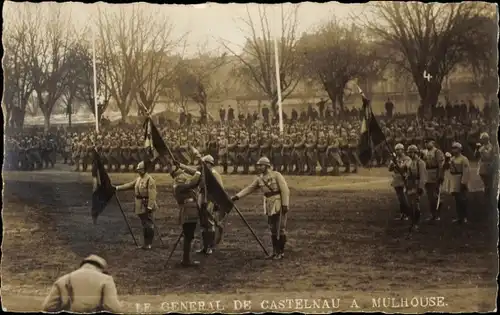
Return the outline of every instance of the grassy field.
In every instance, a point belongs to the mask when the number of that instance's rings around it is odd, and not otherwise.
[[[237,312],[234,300],[248,300],[246,311],[298,311],[312,313],[339,311],[376,311],[409,313],[430,311],[449,312],[485,312],[495,309],[497,264],[497,214],[482,209],[481,192],[473,192],[470,196],[471,221],[467,227],[453,226],[450,221],[454,216],[454,205],[449,196],[444,196],[445,208],[442,221],[435,224],[422,224],[420,231],[406,241],[408,223],[392,220],[398,209],[396,198],[389,187],[388,176],[383,169],[362,170],[358,175],[335,177],[287,177],[292,193],[288,226],[289,244],[286,258],[279,262],[265,260],[262,251],[236,213],[232,213],[223,241],[213,256],[201,259],[202,265],[196,270],[179,269],[174,265],[181,259],[181,249],[177,249],[171,262],[165,266],[165,260],[180,229],[176,224],[177,209],[172,196],[169,175],[157,175],[160,208],[157,221],[165,247],[156,238],[154,251],[144,252],[135,248],[116,203],[112,202],[100,218],[97,225],[93,225],[90,216],[91,174],[54,171],[4,173],[4,231],[2,263],[2,303],[5,311],[37,311],[55,278],[76,268],[83,257],[93,252],[106,258],[127,312],[204,311]],[[270,249],[270,238],[262,208],[261,195],[255,195],[239,201],[239,209],[264,243]],[[141,238],[140,224],[132,210],[133,194],[120,192],[119,197],[131,222],[136,237]],[[252,176],[224,176],[225,185],[231,195],[251,181]],[[205,303],[203,310],[198,302],[189,310],[173,309],[175,302],[196,301]],[[115,184],[133,179],[134,174],[109,174]],[[396,298],[391,305],[377,305],[377,298]],[[425,298],[432,298],[436,305],[424,307]],[[474,178],[472,184],[476,190],[480,189],[480,179]],[[423,214],[428,215],[428,207],[423,203]]]

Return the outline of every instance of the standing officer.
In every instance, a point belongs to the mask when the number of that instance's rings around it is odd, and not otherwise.
[[[157,208],[156,199],[157,193],[155,180],[145,171],[145,164],[142,160],[137,166],[136,170],[139,175],[136,179],[128,183],[116,187],[116,191],[119,191],[135,189],[135,212],[141,221],[143,229],[144,244],[142,248],[148,250],[152,248],[152,244],[154,237],[154,213]]]
[[[198,195],[198,203],[201,207],[200,212],[204,217],[200,218],[200,223],[202,232],[203,248],[196,253],[202,254],[211,255],[215,246],[215,223],[214,216],[216,215],[217,207],[211,199],[210,201],[208,194],[205,190],[202,177],[199,184],[200,192]],[[201,161],[205,163],[208,167],[222,188],[223,188],[222,177],[214,168],[215,163],[214,159],[211,155],[207,155],[201,158]],[[201,172],[201,164],[199,169],[195,170],[185,165],[179,164],[180,168],[193,177],[197,172]],[[195,154],[199,159],[199,152],[195,152]]]
[[[470,166],[468,158],[462,155],[462,145],[458,142],[454,142],[452,145],[452,153],[447,153],[446,156],[447,160],[445,164],[445,169],[448,169],[450,173],[449,192],[454,196],[456,205],[457,219],[453,220],[454,223],[467,223],[467,197],[468,185],[470,177]]]
[[[403,176],[407,176],[407,170],[411,164],[411,158],[404,154],[404,144],[398,143],[395,147],[395,151],[396,155],[394,159],[390,161],[389,167],[389,171],[393,173],[393,177],[391,185],[395,190],[400,206],[400,215],[397,219],[404,220],[408,220],[409,208],[407,197],[405,191],[405,180],[406,180]]]
[[[493,147],[490,141],[489,135],[486,133],[482,133],[480,136],[480,143],[477,143],[478,150],[476,151],[480,158],[479,162],[479,166],[478,173],[480,176],[484,186],[485,199],[489,201],[491,197],[493,185],[494,172],[495,172],[494,162],[495,156],[493,151]]]
[[[116,286],[112,276],[106,274],[107,264],[104,259],[96,255],[90,255],[82,261],[80,268],[59,278],[53,285],[49,294],[43,304],[43,312],[58,312],[65,311],[77,313],[91,313],[105,311],[112,313],[121,313],[121,306],[118,299]]]
[[[183,258],[180,265],[183,267],[194,267],[199,265],[199,262],[191,260],[191,247],[199,216],[200,211],[199,196],[196,188],[198,187],[201,177],[201,172],[196,171],[193,177],[189,175],[176,165],[172,165],[170,173],[174,181],[173,184],[174,196],[180,210],[179,215],[179,223],[182,227],[183,234],[184,238],[183,243]]]
[[[408,170],[407,187],[407,193],[410,210],[412,214],[412,223],[415,229],[418,230],[418,225],[420,217],[420,199],[424,192],[425,184],[427,180],[425,163],[419,156],[419,151],[416,145],[410,145],[408,148],[408,154],[411,160]]]
[[[284,256],[284,252],[286,241],[286,226],[290,192],[285,179],[279,172],[270,170],[271,165],[268,157],[262,157],[257,163],[257,167],[261,174],[248,186],[231,198],[234,202],[250,194],[260,188],[264,193],[264,197],[265,213],[268,217],[268,223],[272,234],[273,254],[270,258],[275,259],[282,259]],[[278,236],[278,229],[279,231],[279,239]]]
[[[444,155],[442,151],[435,147],[435,138],[430,137],[426,139],[426,150],[424,154],[424,161],[426,165],[427,177],[427,181],[425,185],[426,192],[429,202],[430,211],[431,215],[428,219],[428,221],[439,221],[440,217],[438,201],[439,198],[440,188],[444,180],[444,173],[443,169],[444,161]]]

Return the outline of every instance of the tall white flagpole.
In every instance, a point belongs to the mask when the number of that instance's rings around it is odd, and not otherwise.
[[[92,31],[92,36],[93,56],[93,75],[94,95],[95,116],[95,122],[96,132],[99,133],[99,120],[97,93],[97,83],[96,62],[96,55],[95,34],[95,30]]]
[[[279,119],[279,123],[280,133],[283,134],[283,119],[282,108],[281,87],[279,63],[278,50],[278,44],[276,36],[274,40],[275,56],[275,61],[277,88],[278,103]]]

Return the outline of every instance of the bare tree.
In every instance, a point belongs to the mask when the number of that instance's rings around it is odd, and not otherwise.
[[[34,16],[33,7],[23,3],[6,2],[4,8],[4,20],[8,20],[8,23],[4,23],[3,41],[4,55],[3,61],[4,81],[3,106],[5,111],[4,116],[6,122],[13,122],[15,126],[22,127],[28,102],[33,91],[33,83],[31,78],[29,69],[28,42],[31,36],[36,32],[40,22]]]
[[[386,63],[386,59],[382,57],[381,52],[369,37],[358,27],[354,25],[346,25],[334,19],[320,26],[316,32],[303,35],[300,41],[299,50],[303,55],[303,72],[306,78],[312,78],[318,81],[323,87],[331,100],[334,107],[339,106],[342,111],[344,110],[344,92],[349,81],[355,79],[364,80],[378,76],[385,69]]]
[[[121,113],[123,119],[128,115],[135,101],[139,101],[139,91],[145,96],[147,105],[154,106],[160,94],[160,89],[165,85],[165,81],[171,80],[175,66],[169,58],[170,53],[183,42],[184,35],[179,38],[173,38],[173,27],[168,18],[157,10],[152,10],[143,4],[135,4],[120,8],[119,13],[100,12],[98,18],[100,47],[99,52],[107,67],[106,71],[107,77],[105,84],[111,96],[115,101]]]
[[[367,27],[372,33],[385,42],[385,46],[396,64],[410,73],[417,87],[423,104],[427,109],[431,106],[435,106],[440,93],[443,79],[454,70],[456,66],[465,61],[469,55],[491,48],[487,43],[492,35],[486,33],[484,16],[490,12],[496,11],[492,5],[475,2],[466,2],[449,4],[408,2],[378,2],[371,5],[371,16],[364,16],[362,24]],[[424,71],[432,76],[424,78]]]
[[[71,45],[73,30],[70,22],[71,16],[62,12],[62,5],[53,3],[45,4],[27,4],[33,7],[33,16],[35,23],[39,23],[36,30],[28,34],[27,54],[34,91],[36,91],[38,105],[40,108],[44,117],[44,130],[48,131],[50,124],[50,118],[54,107],[61,97],[65,89],[66,81],[69,74],[67,59],[69,55],[68,51]]]
[[[251,16],[247,5],[247,17],[240,20],[248,29],[242,29],[243,33],[250,34],[246,38],[246,45],[242,47],[243,53],[239,54],[229,47],[228,43],[224,43],[224,47],[232,54],[237,57],[243,66],[248,70],[248,74],[257,85],[262,92],[269,98],[273,114],[277,114],[277,102],[278,102],[276,73],[274,57],[274,44],[270,22],[265,5],[258,5],[259,15],[259,21],[254,21]],[[281,32],[278,47],[279,53],[280,81],[282,96],[282,100],[285,100],[296,88],[300,80],[300,65],[298,55],[296,50],[298,41],[297,31],[298,23],[298,5],[294,5],[293,9],[286,12],[282,9],[280,22],[281,26]]]

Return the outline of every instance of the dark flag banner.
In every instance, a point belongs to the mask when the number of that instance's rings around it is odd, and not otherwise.
[[[102,212],[107,205],[110,200],[114,195],[115,191],[112,185],[109,177],[105,169],[100,156],[94,148],[94,153],[92,170],[92,174],[94,181],[94,187],[92,197],[92,204],[91,215],[95,223],[98,217]]]
[[[367,166],[372,159],[373,155],[374,148],[385,142],[386,138],[383,132],[374,115],[369,101],[360,89],[362,97],[363,103],[362,112],[363,118],[362,116],[361,130],[360,137],[358,145],[358,153],[360,162],[363,166]]]
[[[223,214],[221,219],[233,209],[234,204],[225,191],[221,186],[206,164],[202,162],[202,175],[204,180],[205,190],[207,193],[207,198],[217,205],[221,214]]]
[[[162,138],[158,130],[149,116],[144,123],[145,133],[145,147],[153,148],[153,154],[155,158],[159,156],[163,156],[169,153],[170,151],[165,143]]]

